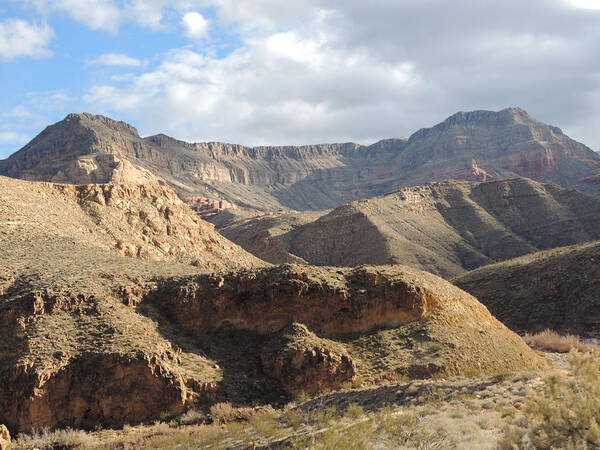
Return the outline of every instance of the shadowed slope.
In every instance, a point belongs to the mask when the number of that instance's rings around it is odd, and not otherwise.
[[[563,332],[575,333],[579,335],[596,337],[600,336],[600,241],[540,252],[481,268],[465,274],[455,280],[456,284],[479,298],[495,316],[513,330],[532,332],[538,332],[548,328]]]
[[[574,191],[525,179],[513,179],[499,182],[477,183],[450,181],[403,189],[387,195],[341,206],[315,220],[305,214],[275,214],[246,219],[227,224],[218,231],[258,256],[273,263],[286,262],[297,257],[311,264],[345,266],[365,264],[405,264],[447,277],[452,277],[466,270],[539,250],[591,240],[600,238],[600,229],[596,226],[600,218],[600,200]],[[291,224],[286,232],[282,232],[282,223]]]

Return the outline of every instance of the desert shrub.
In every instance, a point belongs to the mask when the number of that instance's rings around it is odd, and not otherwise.
[[[350,418],[353,419],[357,419],[361,418],[365,416],[365,412],[363,408],[357,404],[355,403],[351,403],[353,404],[348,405],[344,413],[344,417]]]
[[[545,384],[544,395],[527,398],[523,411],[529,422],[527,433],[522,435],[513,429],[505,432],[502,442],[504,448],[526,448],[530,447],[543,449],[560,448],[600,448],[600,426],[598,422],[600,418],[600,358],[597,353],[581,353],[573,350],[569,356],[574,375],[571,379],[562,373],[551,374],[544,379]]]
[[[179,417],[179,423],[186,425],[202,423],[206,418],[204,414],[194,409],[190,409]]]
[[[237,414],[237,410],[228,402],[221,403],[216,403],[210,407],[210,415],[212,419],[215,423],[225,423],[230,422],[236,419]]]
[[[526,343],[531,347],[553,352],[567,353],[573,349],[581,351],[589,351],[598,350],[598,346],[582,343],[579,337],[571,334],[562,335],[550,329],[547,329],[543,331],[535,334],[526,334],[523,338]]]
[[[81,430],[74,430],[69,428],[51,431],[47,428],[34,430],[29,434],[19,434],[14,443],[16,447],[27,448],[61,448],[88,447],[96,444],[95,438],[91,435]]]

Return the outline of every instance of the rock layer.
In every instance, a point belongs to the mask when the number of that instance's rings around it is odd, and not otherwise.
[[[387,139],[368,146],[349,143],[300,146],[254,147],[220,143],[186,143],[161,134],[141,139],[136,129],[124,123],[86,113],[69,115],[62,121],[47,128],[27,145],[0,164],[0,175],[36,180],[78,183],[166,182],[176,189],[183,198],[203,197],[257,210],[270,211],[285,209],[318,210],[333,208],[342,203],[382,195],[403,187],[450,179],[490,181],[521,176],[544,182],[552,182],[596,195],[600,194],[600,185],[593,180],[600,174],[600,156],[584,145],[572,140],[559,129],[538,121],[519,108],[508,108],[497,112],[479,111],[457,113],[434,127],[419,130],[408,139]]]

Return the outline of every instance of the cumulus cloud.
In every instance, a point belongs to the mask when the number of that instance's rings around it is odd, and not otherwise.
[[[130,67],[142,67],[142,74],[109,75],[88,89],[84,98],[87,109],[135,122],[146,133],[164,132],[187,140],[226,140],[248,144],[329,142],[348,140],[368,142],[387,137],[408,135],[420,127],[433,125],[458,110],[499,109],[508,106],[522,106],[538,119],[557,125],[599,151],[600,139],[595,125],[600,119],[600,11],[593,0],[507,0],[500,2],[461,0],[375,0],[368,2],[361,0],[299,0],[292,2],[273,0],[25,0],[43,12],[61,12],[92,28],[115,32],[128,20],[152,29],[161,29],[170,23],[196,42],[194,46],[175,49],[157,56],[158,63],[146,65],[131,56]],[[224,29],[238,41],[237,49],[214,51]]]
[[[206,37],[209,27],[209,22],[205,19],[203,15],[197,12],[189,12],[184,15],[182,20],[185,30],[185,35],[193,39],[200,39]]]
[[[105,53],[87,62],[87,66],[93,66],[134,67],[140,67],[143,63],[138,59],[134,58],[128,55],[120,53]]]
[[[122,14],[121,9],[115,1],[111,0],[21,0],[24,2],[33,6],[40,12],[46,15],[57,12],[62,13],[83,24],[91,29],[98,30],[103,30],[114,33],[118,30]]]
[[[52,53],[48,48],[49,43],[54,36],[54,30],[47,24],[37,25],[29,23],[23,20],[15,19],[9,19],[4,21],[0,22],[0,59],[7,61],[13,60],[20,57],[29,57],[38,58],[50,56]]]

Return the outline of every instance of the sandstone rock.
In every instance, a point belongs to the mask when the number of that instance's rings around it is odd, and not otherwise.
[[[0,424],[0,450],[7,450],[10,448],[11,444],[11,439],[10,434],[8,430],[5,425]]]
[[[312,333],[303,325],[294,323],[281,330],[269,339],[261,354],[261,361],[266,374],[279,380],[285,392],[294,396],[301,394],[312,394],[328,389],[338,388],[344,383],[352,380],[356,372],[354,364],[349,354],[343,346],[330,340],[320,338]]]
[[[47,128],[28,144],[6,160],[0,162],[0,175],[43,181],[59,180],[73,183],[108,182],[148,179],[150,173],[174,187],[184,197],[202,197],[216,201],[226,201],[242,207],[265,211],[286,209],[321,210],[335,207],[345,202],[377,196],[405,187],[448,179],[490,181],[521,176],[574,188],[596,195],[600,194],[600,183],[587,182],[600,174],[600,156],[587,147],[567,137],[561,130],[538,121],[519,108],[508,108],[497,112],[479,111],[457,113],[434,127],[417,131],[408,139],[388,139],[366,146],[351,143],[317,145],[249,148],[239,145],[219,143],[186,143],[161,134],[141,139],[136,129],[124,123],[87,113],[70,115],[62,121]]]
[[[237,209],[238,207],[234,204],[225,200],[216,200],[205,197],[188,197],[183,199],[185,203],[189,205],[191,209],[195,211],[198,215],[204,219],[207,219],[227,209]]]

